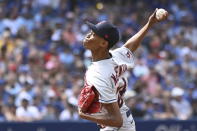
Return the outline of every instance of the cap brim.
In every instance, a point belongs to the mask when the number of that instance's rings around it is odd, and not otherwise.
[[[87,21],[86,23],[91,30],[98,35],[99,34],[98,31],[97,27],[93,24]]]

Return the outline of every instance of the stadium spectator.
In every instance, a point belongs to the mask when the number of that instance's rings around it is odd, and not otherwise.
[[[176,118],[181,120],[185,120],[191,117],[192,113],[192,110],[191,105],[187,100],[183,98],[184,92],[184,90],[179,87],[175,87],[174,89],[173,87],[172,94],[171,94],[173,98],[170,103],[172,107],[175,114]]]
[[[63,121],[68,120],[79,120],[79,118],[76,105],[74,105],[67,101],[66,103],[65,101],[65,106],[64,110],[60,113],[59,120]]]
[[[57,115],[57,113],[55,112],[57,112],[55,107],[51,104],[47,104],[46,107],[46,109],[44,113],[43,112],[42,120],[49,121],[53,121],[58,120]]]
[[[15,122],[20,121],[20,120],[16,115],[16,106],[14,105],[9,105],[5,106],[4,110],[5,108],[4,112],[6,120],[6,121]]]
[[[24,99],[21,100],[21,106],[19,106],[16,110],[16,115],[20,121],[27,122],[39,120],[41,119],[40,113],[37,108],[38,107],[32,106],[29,104],[29,100],[24,98]]]

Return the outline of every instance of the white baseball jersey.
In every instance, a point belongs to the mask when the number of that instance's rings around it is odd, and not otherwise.
[[[127,87],[128,82],[127,79],[124,74],[128,70],[126,69],[133,68],[134,66],[134,59],[133,55],[131,51],[125,47],[121,47],[114,50],[110,52],[112,56],[111,58],[98,61],[94,62],[89,66],[85,76],[85,87],[86,85],[90,86],[94,86],[97,90],[99,93],[99,102],[104,103],[109,103],[118,102],[122,116],[126,113],[125,112],[129,110],[127,106],[125,104],[123,97]],[[107,110],[103,109],[102,108],[101,112],[105,112]],[[123,117],[123,126],[124,124],[124,118],[126,117]]]

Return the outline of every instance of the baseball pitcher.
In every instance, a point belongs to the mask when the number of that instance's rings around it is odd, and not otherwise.
[[[84,86],[79,97],[79,114],[81,118],[86,119],[92,121],[96,123],[100,126],[100,131],[135,131],[135,123],[130,110],[125,104],[123,97],[127,87],[128,82],[125,73],[127,70],[134,67],[134,56],[133,54],[140,44],[148,30],[156,23],[163,20],[167,19],[168,14],[167,10],[159,20],[156,17],[157,8],[149,18],[149,19],[145,26],[137,33],[126,42],[123,46],[112,51],[109,50],[119,41],[119,32],[117,28],[113,25],[107,21],[103,21],[95,25],[91,23],[87,22],[88,26],[90,27],[91,31],[85,38],[83,42],[84,47],[90,50],[92,54],[92,64],[88,68],[85,75],[84,80]]]

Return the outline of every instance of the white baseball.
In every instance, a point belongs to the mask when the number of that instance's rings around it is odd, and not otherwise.
[[[163,19],[164,16],[167,15],[167,11],[164,9],[161,8],[156,11],[156,16],[157,20],[159,20]]]

